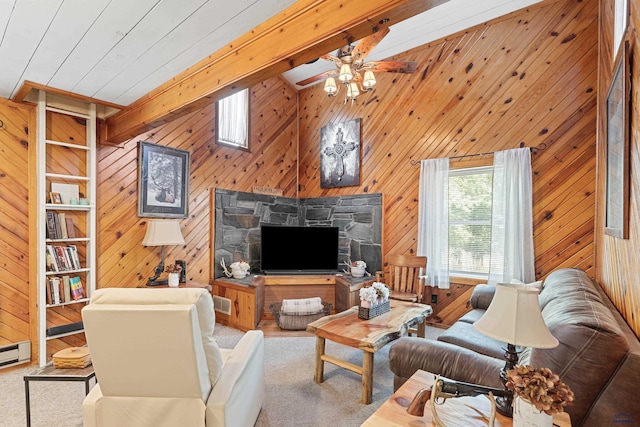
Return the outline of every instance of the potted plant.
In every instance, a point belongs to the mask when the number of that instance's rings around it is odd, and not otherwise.
[[[513,427],[526,425],[530,426],[552,426],[552,415],[564,411],[564,407],[573,403],[574,399],[574,392],[555,374],[548,368],[536,368],[526,365],[515,367],[507,372],[507,379],[506,388],[514,392]]]
[[[170,264],[166,266],[165,270],[168,274],[168,286],[171,287],[178,287],[179,285],[179,274],[182,270],[182,266],[179,264]]]

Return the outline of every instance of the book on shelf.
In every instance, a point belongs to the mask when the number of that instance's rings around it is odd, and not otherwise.
[[[55,253],[53,249],[52,245],[46,245],[46,270],[51,272],[55,272],[59,271],[58,268],[55,256]]]
[[[86,297],[85,291],[81,280],[79,276],[75,276],[70,278],[70,291],[71,299],[75,301],[82,299]]]
[[[49,285],[51,288],[52,300],[52,304],[59,304],[63,302],[61,298],[60,287],[60,283],[61,281],[59,277],[54,276],[49,278]]]
[[[66,217],[66,226],[67,230],[68,238],[73,239],[77,238],[76,237],[75,230],[72,218],[68,217]]]
[[[65,239],[69,238],[68,237],[67,228],[66,218],[66,214],[64,213],[58,213],[58,221],[60,225],[61,235],[60,233],[60,238]]]
[[[46,223],[47,227],[46,228],[46,234],[48,239],[54,239],[58,238],[57,235],[55,223],[56,223],[56,216],[55,212],[47,212],[46,217],[47,215]]]
[[[62,277],[63,289],[63,293],[64,301],[67,302],[72,301],[71,297],[70,288],[70,276],[66,275]]]
[[[83,322],[76,322],[74,323],[47,328],[46,333],[47,336],[53,336],[70,332],[79,331],[83,329]]]

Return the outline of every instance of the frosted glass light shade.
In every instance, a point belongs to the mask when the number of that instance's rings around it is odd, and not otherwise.
[[[542,317],[538,299],[538,290],[524,287],[520,285],[500,283],[496,287],[496,292],[492,301],[484,315],[472,325],[481,333],[497,340],[514,345],[538,348],[553,348],[559,344],[558,340],[551,334]]]
[[[147,223],[146,233],[141,244],[145,246],[182,245],[186,243],[185,242],[180,229],[179,221],[170,219],[150,219]]]
[[[356,83],[353,82],[348,85],[347,94],[347,98],[353,100],[357,98],[357,97],[360,93],[358,87]]]
[[[324,89],[326,93],[330,96],[331,96],[335,95],[338,91],[338,89],[334,78],[333,77],[329,77],[325,82]]]
[[[368,89],[372,88],[376,83],[376,80],[374,74],[371,70],[367,70],[364,74],[363,82],[363,86]]]
[[[340,69],[339,76],[339,80],[343,82],[347,82],[353,79],[353,73],[350,66],[347,64],[343,64]]]

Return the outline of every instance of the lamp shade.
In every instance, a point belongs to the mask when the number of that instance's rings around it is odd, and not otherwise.
[[[367,70],[364,74],[363,86],[368,89],[372,88],[376,83],[376,80],[374,74],[371,70]]]
[[[142,242],[142,246],[184,245],[185,242],[181,232],[179,222],[178,220],[164,219],[153,219],[148,220],[146,232]]]
[[[538,299],[538,290],[524,287],[518,284],[501,284],[496,285],[496,290],[493,300],[482,317],[473,324],[478,331],[490,337],[513,345],[540,348],[552,348],[558,346],[558,341],[550,332],[546,325],[542,316]]]
[[[330,96],[331,96],[335,95],[338,91],[338,89],[334,78],[333,77],[329,77],[325,82],[324,89],[326,93]]]
[[[343,82],[347,82],[353,79],[353,73],[349,64],[342,64],[341,69],[340,67],[339,77],[338,75],[339,80]]]

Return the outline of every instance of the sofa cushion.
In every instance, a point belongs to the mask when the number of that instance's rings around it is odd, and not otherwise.
[[[458,319],[458,321],[467,323],[472,324],[476,321],[480,319],[486,311],[487,310],[479,309],[474,309],[469,312],[463,315],[462,317]]]
[[[489,337],[476,330],[471,323],[461,322],[457,322],[440,335],[437,340],[467,348],[481,354],[497,358],[502,358],[504,353],[503,347],[504,343]]]

